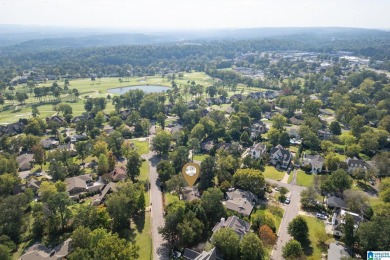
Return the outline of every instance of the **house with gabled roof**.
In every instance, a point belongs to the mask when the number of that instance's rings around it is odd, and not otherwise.
[[[193,250],[186,248],[185,249],[183,254],[183,258],[186,260],[223,260],[223,257],[219,255],[216,248],[215,247],[208,251],[204,251],[201,253],[199,253]]]
[[[353,158],[347,158],[346,161],[347,167],[347,171],[350,175],[351,174],[355,171],[354,170],[359,168],[365,170],[363,171],[367,171],[371,167],[366,161],[359,159],[355,157]]]
[[[266,145],[261,143],[256,143],[258,144],[255,144],[251,147],[250,148],[249,152],[251,157],[254,159],[258,159],[265,155],[267,151]]]
[[[25,153],[27,154],[23,154],[17,157],[16,158],[16,162],[17,162],[19,167],[19,171],[23,171],[30,170],[32,169],[33,161],[34,163],[33,154]]]
[[[311,155],[304,153],[303,154],[302,158],[303,162],[303,165],[310,165],[311,167],[311,173],[319,173],[322,171],[325,159],[322,156],[318,155]]]
[[[227,209],[234,211],[243,215],[244,216],[250,216],[251,213],[254,207],[258,200],[257,196],[255,195],[251,192],[238,189],[226,193],[227,200],[222,202]]]
[[[72,252],[72,248],[71,243],[72,239],[70,238],[69,238],[62,243],[56,247],[52,249],[50,249],[45,246],[40,244],[36,244],[30,247],[19,259],[20,260],[57,260],[66,259],[67,256]]]
[[[290,151],[286,149],[285,149],[280,145],[270,149],[270,162],[275,166],[280,168],[287,169],[292,159],[292,155]]]
[[[250,230],[251,224],[241,219],[236,216],[231,216],[225,220],[225,218],[221,218],[221,221],[216,224],[212,230],[214,234],[215,233],[222,228],[229,228],[233,230],[240,238],[240,239],[246,234],[250,232]]]

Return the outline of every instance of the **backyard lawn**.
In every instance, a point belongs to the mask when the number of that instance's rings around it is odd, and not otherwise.
[[[298,170],[297,175],[297,185],[299,185],[307,187],[311,186],[314,180],[314,175],[312,174],[307,174],[301,170]]]
[[[166,192],[165,194],[164,192],[165,200],[165,205],[168,205],[172,203],[180,201],[179,200],[179,199],[178,195],[174,195],[168,192]]]
[[[282,180],[285,174],[285,172],[276,170],[276,168],[272,166],[265,166],[265,169],[263,173],[264,177],[267,178],[275,180]]]
[[[311,254],[307,255],[307,259],[310,260],[314,260],[321,259],[322,253],[326,253],[326,251],[322,251],[322,250],[326,250],[318,246],[317,244],[318,238],[317,240],[316,234],[320,232],[325,232],[325,227],[324,222],[318,219],[313,217],[303,216],[303,217],[307,222],[309,229],[309,238],[311,242],[312,251]]]
[[[133,143],[134,143],[136,149],[139,155],[148,154],[149,152],[149,147],[148,140],[146,139],[137,140],[133,139],[135,140],[129,140]]]
[[[209,156],[210,155],[204,154],[198,154],[193,156],[193,160],[199,161],[203,161],[205,158]]]

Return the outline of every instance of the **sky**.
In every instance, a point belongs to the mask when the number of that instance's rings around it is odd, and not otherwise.
[[[0,0],[0,24],[11,24],[78,27],[115,27],[127,29],[150,29],[154,30],[167,29],[199,29],[232,28],[273,27],[348,27],[369,28],[390,29],[390,21],[388,13],[390,9],[390,0]]]

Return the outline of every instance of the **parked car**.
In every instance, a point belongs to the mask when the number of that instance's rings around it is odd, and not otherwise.
[[[290,198],[286,198],[285,203],[286,204],[290,204]]]
[[[319,213],[317,213],[316,216],[317,218],[325,220],[327,219],[326,215]]]

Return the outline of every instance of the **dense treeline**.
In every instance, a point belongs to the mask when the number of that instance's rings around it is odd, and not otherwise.
[[[390,57],[390,47],[388,43],[389,35],[385,32],[367,36],[363,33],[349,38],[339,35],[337,37],[304,35],[289,36],[251,40],[209,41],[200,41],[196,43],[188,44],[142,45],[72,49],[32,51],[9,47],[0,49],[0,80],[7,82],[14,76],[20,74],[23,70],[30,69],[34,67],[42,69],[44,75],[52,75],[59,76],[70,75],[76,77],[87,77],[93,74],[107,76],[111,75],[120,76],[128,76],[129,72],[133,75],[143,76],[156,74],[166,70],[187,71],[193,69],[200,71],[204,71],[209,68],[218,67],[224,59],[232,59],[244,53],[259,51],[282,51],[287,50],[310,51],[322,53],[329,53],[340,50],[353,52],[358,55],[368,56],[373,60],[386,61],[374,66],[386,69],[387,61]]]

